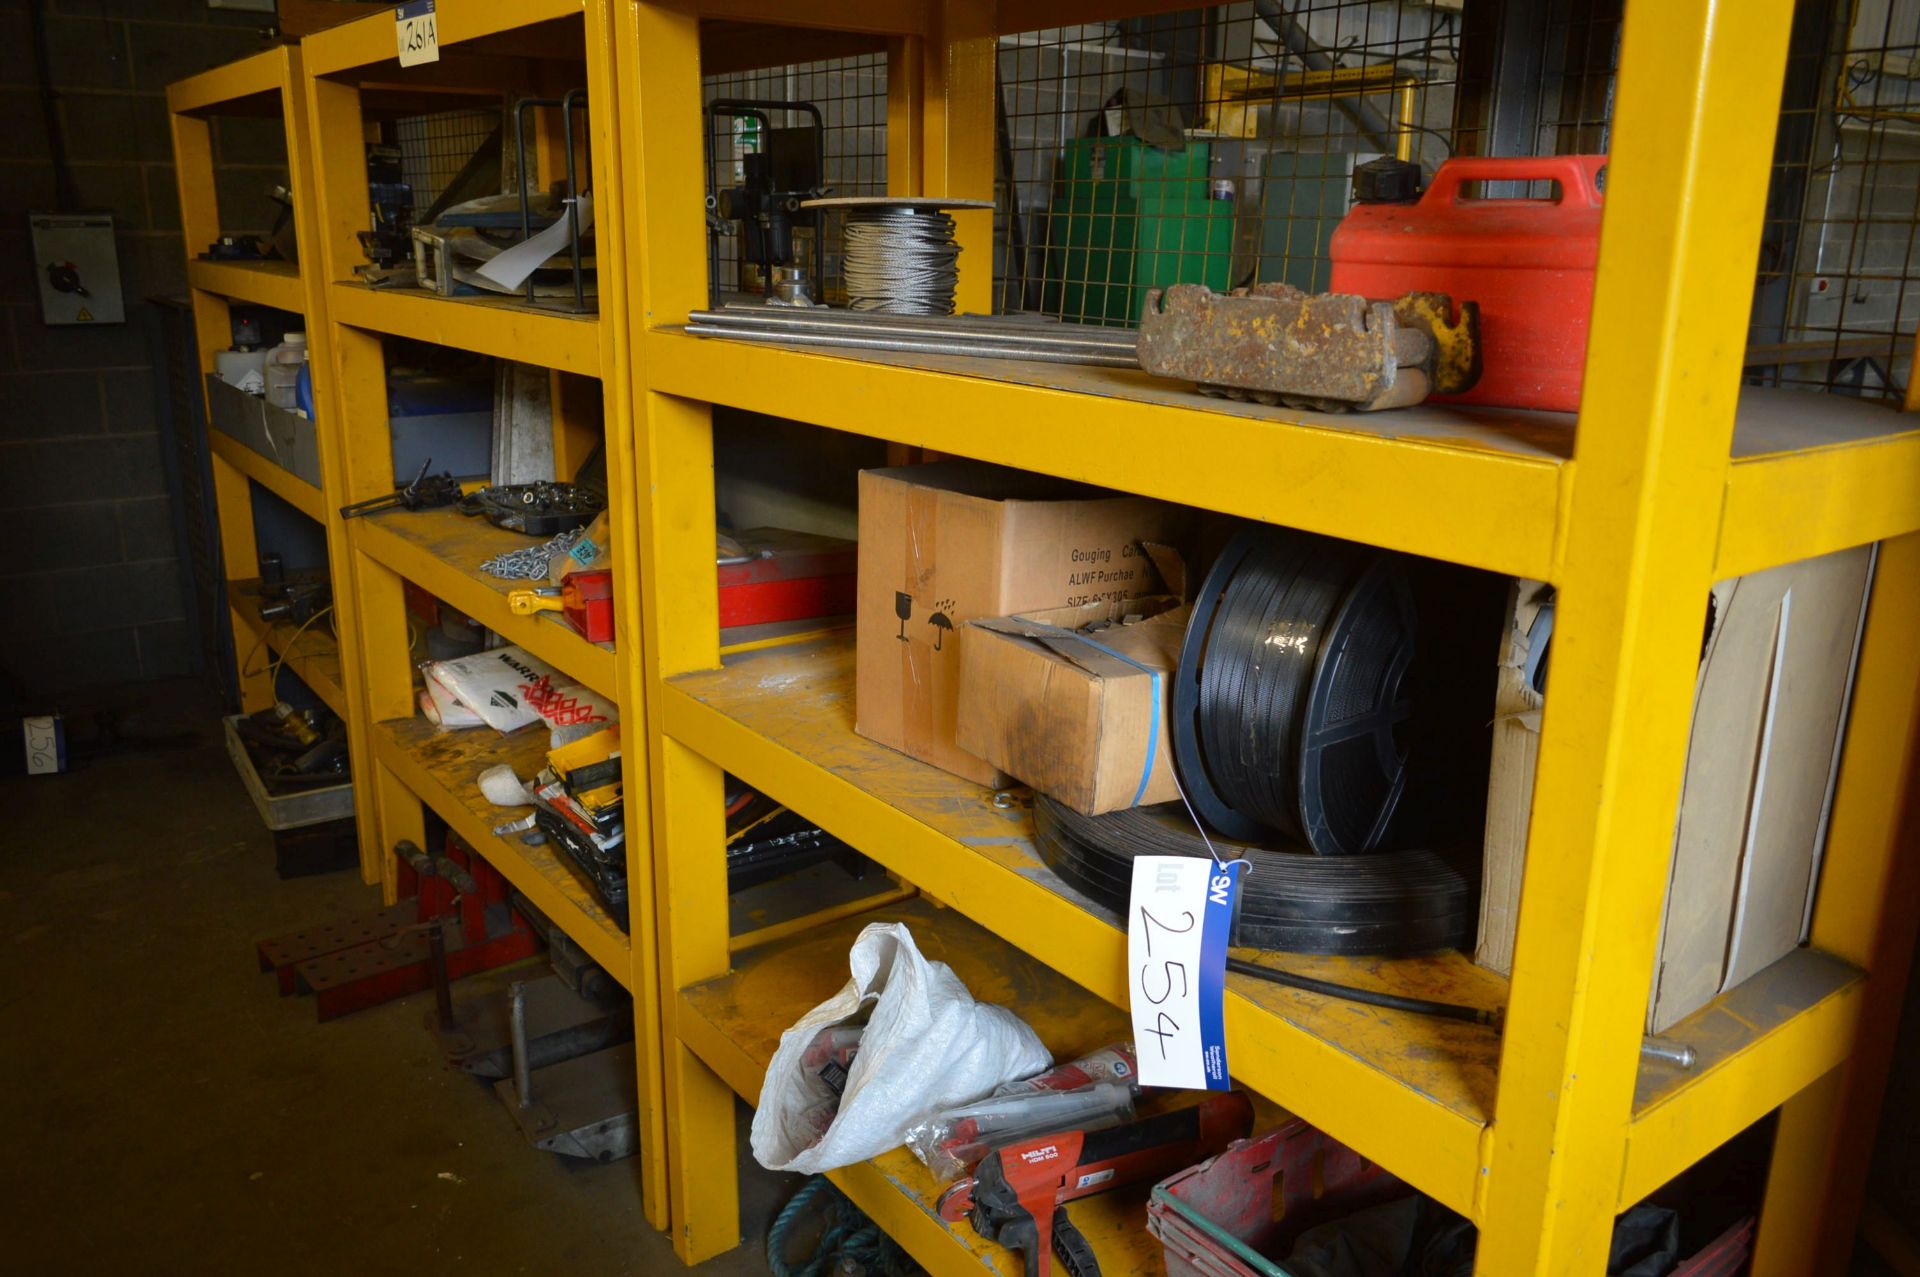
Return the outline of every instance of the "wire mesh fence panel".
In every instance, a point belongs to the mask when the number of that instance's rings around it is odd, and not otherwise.
[[[1135,327],[1151,290],[1188,282],[1222,291],[1262,281],[1324,292],[1330,284],[1332,234],[1352,207],[1361,166],[1385,158],[1415,163],[1426,181],[1452,156],[1605,155],[1611,147],[1623,0],[1250,0],[1000,37],[997,59],[993,309],[1115,327]],[[1891,396],[1905,389],[1920,305],[1912,290],[1920,250],[1920,0],[1799,0],[1796,10],[1749,340],[1749,380]],[[764,293],[771,248],[814,269],[813,217],[792,217],[791,239],[769,245],[764,221],[726,208],[729,194],[786,191],[810,182],[837,196],[886,194],[886,58],[878,53],[706,78],[710,263],[719,293]],[[840,215],[829,214],[819,234],[819,299],[844,304]],[[1550,181],[1470,185],[1469,195],[1558,197]]]
[[[506,149],[511,150],[511,132],[502,130],[503,113],[499,111],[461,110],[402,117],[393,122],[390,134],[400,153],[401,176],[411,189],[413,209],[417,215],[427,213],[454,182],[473,187],[470,197],[503,189],[500,174],[512,165],[502,155],[502,136],[506,138]],[[486,169],[485,180],[474,180],[476,167]]]
[[[1911,375],[1915,326],[1920,320],[1920,241],[1920,0],[1843,0],[1799,5],[1783,103],[1748,353],[1749,376],[1767,384],[1831,390],[1874,397],[1903,395]]]
[[[844,305],[842,213],[828,212],[822,227],[819,214],[775,208],[770,220],[761,206],[770,198],[819,190],[831,196],[873,196],[887,193],[886,132],[887,68],[885,54],[873,53],[788,66],[703,76],[708,173],[710,272],[720,294],[766,292],[766,264],[785,258],[805,266],[811,279],[819,261],[818,299]]]
[[[1911,374],[1914,331],[1920,308],[1913,286],[1920,264],[1920,0],[1802,0],[1795,6],[1746,356],[1748,381],[1873,396],[1900,397]],[[1620,0],[1556,0],[1536,10],[1518,2],[1488,6],[1476,0],[1467,9],[1457,138],[1463,150],[1510,155],[1527,138],[1532,153],[1605,153],[1609,148],[1621,11]],[[1540,85],[1536,96],[1513,91],[1531,79]],[[1479,19],[1498,9],[1502,22]]]
[[[1035,311],[1072,321],[1119,326],[1136,324],[1149,290],[1182,281],[1222,290],[1255,282],[1284,282],[1315,292],[1328,286],[1328,240],[1350,203],[1354,166],[1382,155],[1417,162],[1430,174],[1453,150],[1462,15],[1456,4],[1416,4],[1390,0],[1262,1],[1018,34],[1000,40],[995,295],[1000,311]]]

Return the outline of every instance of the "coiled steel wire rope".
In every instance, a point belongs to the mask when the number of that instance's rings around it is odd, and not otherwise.
[[[952,216],[935,209],[879,205],[849,207],[846,214],[843,272],[851,309],[915,315],[946,315],[953,314],[958,277],[959,248]]]

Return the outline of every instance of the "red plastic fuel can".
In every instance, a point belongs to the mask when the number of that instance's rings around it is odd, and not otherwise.
[[[1444,161],[1423,196],[1415,203],[1358,205],[1344,218],[1331,239],[1331,291],[1388,301],[1410,291],[1435,291],[1480,304],[1483,372],[1474,389],[1451,400],[1493,406],[1576,411],[1583,375],[1602,214],[1600,181],[1605,155],[1535,157],[1468,157]],[[1550,181],[1558,183],[1558,198],[1467,198],[1462,192],[1463,183]]]

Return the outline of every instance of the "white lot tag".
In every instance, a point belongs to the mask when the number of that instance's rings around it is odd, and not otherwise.
[[[65,770],[66,762],[63,724],[59,715],[22,718],[23,740],[27,775],[56,774]]]
[[[434,62],[439,58],[435,9],[435,0],[408,0],[395,9],[399,65],[405,67]]]
[[[1148,1086],[1224,1090],[1230,1088],[1224,1039],[1223,1006],[1226,949],[1241,866],[1192,857],[1142,857],[1134,859],[1128,926],[1129,997],[1141,1084]]]

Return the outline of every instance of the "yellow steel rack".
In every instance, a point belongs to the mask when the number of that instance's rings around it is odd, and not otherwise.
[[[296,237],[301,246],[311,245],[319,232],[300,48],[286,44],[175,83],[167,91],[194,322],[203,374],[213,372],[216,354],[230,345],[229,307],[235,302],[268,307],[305,316],[317,372],[325,348],[323,276],[286,261],[210,261],[195,255],[222,233],[213,172],[212,121],[219,116],[282,117]],[[330,570],[339,575],[348,557],[338,511],[341,464],[328,379],[315,377],[321,482],[317,487],[218,431],[208,432],[221,544],[243,707],[250,712],[272,704],[276,696],[265,660],[247,664],[249,654],[269,654],[348,724],[349,753],[357,774],[369,754],[365,725],[350,693],[358,670],[352,650],[353,602],[341,579],[327,623],[302,626],[283,621],[266,623],[235,583],[259,575],[250,485],[257,483],[324,527]],[[375,883],[380,872],[367,805],[357,808],[363,877]]]
[[[1561,598],[1512,984],[1453,958],[1321,968],[1336,977],[1508,1009],[1505,1038],[1393,1013],[1366,1013],[1230,976],[1228,1050],[1239,1080],[1476,1221],[1481,1274],[1593,1274],[1603,1270],[1613,1216],[1776,1107],[1784,1105],[1756,1272],[1841,1272],[1865,1172],[1861,1134],[1872,1126],[1915,931],[1909,901],[1920,877],[1911,821],[1920,643],[1920,428],[1913,417],[1840,401],[1740,391],[1741,361],[1773,136],[1752,104],[1778,99],[1791,23],[1789,1],[1632,0],[1627,6],[1587,385],[1576,434],[1559,418],[1475,415],[1436,406],[1358,419],[1245,408],[1186,395],[1124,372],[883,355],[836,355],[690,338],[679,327],[705,303],[701,72],[882,49],[888,53],[887,172],[892,193],[982,198],[993,193],[994,47],[998,34],[1191,7],[1176,0],[945,0],[777,5],[760,0],[625,0],[614,11],[627,205],[638,535],[654,835],[667,1144],[675,1247],[693,1263],[738,1243],[733,1097],[754,1098],[779,1031],[840,983],[855,919],[730,953],[720,800],[722,769],[808,815],[947,907],[902,906],[919,936],[990,996],[1009,997],[1057,1051],[1098,1045],[1123,999],[1124,932],[1062,890],[1036,857],[1026,816],[994,807],[988,793],[861,739],[851,729],[851,643],[843,638],[723,656],[715,637],[713,405],[747,409],[1554,582]],[[1690,716],[1700,623],[1692,605],[1716,579],[1873,540],[1883,543],[1810,948],[1676,1028],[1701,1061],[1685,1075],[1642,1070],[1639,1051]],[[926,1174],[897,1155],[833,1178],[932,1272],[1017,1271],[1017,1260],[932,1217]],[[1099,1229],[1094,1240],[1108,1274],[1160,1270],[1138,1228]],[[991,260],[989,214],[958,213],[964,263]],[[988,310],[988,271],[962,271],[961,308]]]
[[[395,894],[392,848],[400,839],[421,839],[424,809],[431,809],[634,996],[643,1197],[647,1219],[667,1224],[650,854],[637,557],[615,553],[615,644],[593,645],[550,615],[515,616],[504,583],[481,572],[480,562],[528,539],[443,510],[381,514],[347,521],[344,554],[357,616],[358,710],[368,725],[369,761],[358,773],[385,895]],[[403,337],[547,368],[553,376],[556,469],[568,478],[601,442],[608,462],[609,514],[618,545],[632,545],[636,520],[625,307],[621,289],[601,288],[596,314],[563,314],[508,297],[447,298],[414,288],[375,288],[355,278],[352,267],[364,259],[355,235],[369,223],[365,125],[370,118],[470,108],[498,111],[516,99],[586,88],[599,278],[624,277],[621,155],[614,139],[615,102],[606,0],[443,0],[436,15],[439,59],[407,69],[398,65],[394,17],[387,11],[308,37],[299,92],[313,122],[316,211],[311,270],[324,304],[326,373],[337,390],[331,419],[341,423],[339,503],[379,496],[394,489],[387,410],[385,339]],[[546,734],[436,733],[418,714],[414,694],[414,650],[402,594],[406,583],[420,588],[618,704],[633,745],[625,751],[631,938],[553,850],[493,834],[502,816],[477,790],[478,774],[503,761],[524,778],[541,766]],[[551,126],[537,136],[535,186],[558,176],[564,136]]]

